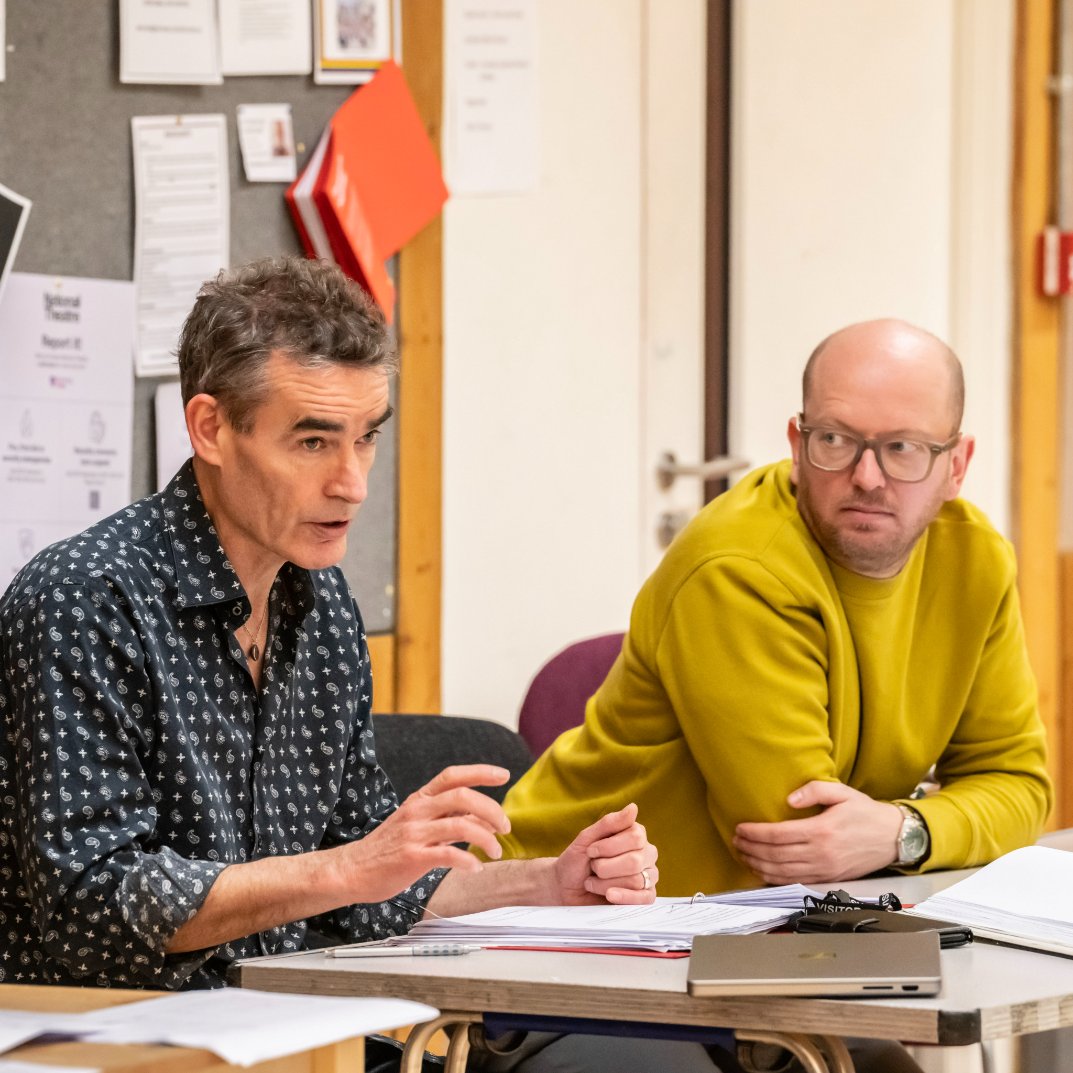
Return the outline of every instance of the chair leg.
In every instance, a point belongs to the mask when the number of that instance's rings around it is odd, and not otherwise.
[[[768,1032],[749,1030],[737,1030],[735,1034],[738,1041],[764,1043],[785,1048],[797,1058],[807,1073],[854,1073],[853,1061],[842,1039],[836,1036],[813,1036],[802,1034]]]
[[[400,1073],[421,1073],[422,1061],[426,1045],[438,1030],[481,1023],[481,1014],[454,1012],[443,1012],[440,1016],[414,1028],[407,1039],[404,1049],[400,1066]],[[464,1030],[452,1033],[445,1069],[445,1073],[464,1070],[469,1048],[468,1033]],[[459,1037],[463,1038],[464,1042],[460,1043],[461,1064],[451,1065],[451,1054]]]

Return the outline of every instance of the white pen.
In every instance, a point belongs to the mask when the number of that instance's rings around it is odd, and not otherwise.
[[[364,945],[334,947],[324,952],[335,957],[386,957],[409,956],[456,956],[478,951],[482,949],[481,945],[460,943],[441,943],[404,946],[384,946]]]

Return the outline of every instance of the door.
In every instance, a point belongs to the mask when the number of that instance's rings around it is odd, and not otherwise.
[[[724,481],[675,474],[675,467],[694,468],[702,460],[725,456],[727,448],[727,271],[729,160],[730,0],[687,0],[671,5],[645,0],[643,272],[645,347],[642,363],[643,444],[641,509],[643,570],[646,574],[657,564],[671,538],[703,504],[724,488]]]

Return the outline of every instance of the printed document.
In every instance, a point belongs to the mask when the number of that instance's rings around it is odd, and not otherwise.
[[[239,104],[237,111],[237,123],[240,148],[246,180],[250,182],[294,182],[297,172],[296,157],[290,104]]]
[[[452,194],[500,194],[536,191],[539,181],[539,110],[536,53],[537,24],[535,0],[448,0],[446,7],[445,150],[447,182]]]
[[[963,880],[932,895],[906,912],[969,926],[977,936],[1018,946],[1054,952],[1073,957],[1073,902],[1069,896],[1073,885],[1073,853],[1045,846],[1029,846],[1007,853]]]
[[[605,947],[660,951],[689,950],[696,934],[742,934],[770,930],[787,921],[793,910],[726,905],[681,898],[658,898],[651,905],[637,906],[614,905],[541,907],[508,907],[449,918],[424,918],[408,934],[386,940],[391,946],[455,941],[485,945],[573,947]]]
[[[120,0],[120,81],[124,83],[195,84],[218,84],[222,82],[219,54],[219,33],[216,18],[216,0],[167,0],[166,4],[156,0]]]
[[[312,15],[310,0],[219,0],[221,69],[225,76],[308,74],[312,68]]]
[[[5,507],[0,515],[0,591],[7,586],[18,569],[38,551],[52,542],[76,533],[129,503],[133,406],[132,354],[134,327],[134,288],[130,282],[12,273],[0,305],[0,381],[5,385],[0,404],[0,493]]]
[[[132,117],[135,200],[135,237],[134,278],[137,290],[136,372],[144,376],[176,373],[175,351],[181,326],[201,285],[229,263],[230,206],[226,124],[224,115],[200,115]]]
[[[438,1010],[422,1003],[389,998],[353,998],[280,994],[233,988],[206,991],[192,991],[90,1012],[82,1016],[94,1042],[164,1043],[209,1050],[232,1064],[247,1066],[359,1036],[427,1021],[437,1016]]]
[[[154,402],[157,489],[162,490],[170,481],[180,467],[193,452],[186,425],[179,381],[159,383],[155,393]]]

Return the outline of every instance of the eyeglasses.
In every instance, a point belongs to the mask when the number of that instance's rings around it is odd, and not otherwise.
[[[888,478],[906,483],[915,483],[925,480],[931,473],[936,459],[953,448],[961,440],[961,434],[957,433],[945,443],[939,444],[897,437],[865,439],[843,430],[804,425],[803,414],[797,416],[797,426],[804,440],[806,456],[810,464],[819,469],[830,472],[836,472],[855,467],[866,450],[871,449],[883,474]]]

